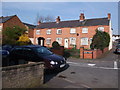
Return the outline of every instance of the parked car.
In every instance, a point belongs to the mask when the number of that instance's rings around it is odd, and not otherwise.
[[[7,50],[8,52],[12,51],[10,50],[15,46],[11,45],[3,45],[2,48],[3,50]]]
[[[120,54],[120,45],[119,43],[116,47],[115,52],[116,54]]]
[[[0,47],[0,55],[2,58],[1,57],[2,61],[2,66],[8,66],[9,64],[8,65],[9,61],[8,55],[9,57],[9,51],[7,50],[2,49],[2,47]]]
[[[42,46],[36,45],[29,45],[25,46],[21,46],[15,47],[12,49],[10,55],[9,53],[10,62],[12,62],[12,64],[16,64],[15,65],[20,63],[22,61],[20,60],[27,61],[38,62],[42,61],[45,62],[45,69],[58,69],[62,68],[66,65],[66,61],[64,57],[60,56],[57,55],[53,53],[47,48]]]

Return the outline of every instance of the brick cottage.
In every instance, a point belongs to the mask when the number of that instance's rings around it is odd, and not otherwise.
[[[17,15],[13,15],[11,16],[4,16],[0,17],[0,42],[2,39],[2,32],[4,29],[5,31],[7,27],[14,28],[16,26],[20,26],[18,27],[23,28],[27,30],[26,32],[28,33],[28,36],[32,43],[33,43],[33,37],[34,33],[33,35],[34,31],[33,33],[35,27],[37,26],[31,24],[25,23],[24,23],[19,19]]]
[[[79,20],[62,21],[61,20],[59,15],[56,19],[56,22],[51,22],[41,23],[40,21],[34,30],[34,44],[38,44],[43,45],[43,44],[48,47],[52,47],[52,43],[53,41],[57,41],[60,45],[65,47],[66,48],[71,48],[76,46],[77,50],[78,49],[81,47],[85,47],[83,48],[89,49],[90,47],[90,45],[92,41],[93,36],[96,32],[96,28],[97,29],[101,31],[104,31],[109,33],[111,38],[112,39],[111,21],[111,19],[110,21],[111,15],[112,14],[108,13],[108,17],[102,18],[85,19],[85,17],[83,13],[82,12],[79,18]],[[111,41],[110,39],[109,51],[112,47],[112,40]]]

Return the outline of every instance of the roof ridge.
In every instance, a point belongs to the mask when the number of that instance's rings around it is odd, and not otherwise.
[[[17,15],[13,15],[11,16],[1,16],[0,18],[1,18],[4,17],[2,18],[13,17]]]
[[[26,24],[33,26],[37,26],[36,25],[23,22],[21,23]]]
[[[90,20],[101,19],[107,19],[107,17],[103,17],[105,18],[97,18],[85,19],[86,20]]]
[[[85,19],[86,22],[86,20],[90,20],[101,19],[107,19],[107,17],[103,17],[105,18],[97,18]],[[60,21],[61,22],[68,22],[75,21],[79,21],[79,19],[77,20],[72,20]],[[44,22],[42,23],[41,24],[53,23],[57,23],[55,22]]]

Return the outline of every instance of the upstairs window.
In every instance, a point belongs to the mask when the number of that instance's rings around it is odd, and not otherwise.
[[[61,29],[57,29],[57,34],[62,34],[62,30]]]
[[[36,30],[36,34],[39,35],[40,35],[40,30]]]
[[[56,41],[60,44],[62,44],[62,38],[56,38]]]
[[[48,45],[51,44],[51,38],[47,38],[46,41],[47,46]]]
[[[82,33],[88,33],[88,28],[82,28]]]
[[[104,27],[98,27],[99,32],[100,31],[104,31]]]
[[[88,45],[88,38],[84,37],[86,38],[81,38],[81,45]]]
[[[0,31],[2,31],[2,26],[0,26]]]
[[[70,37],[70,44],[72,45],[76,45],[76,38],[74,37]]]
[[[71,28],[70,31],[71,34],[75,34],[76,33],[76,29],[75,28]]]
[[[51,34],[51,30],[49,28],[46,32],[46,34]]]

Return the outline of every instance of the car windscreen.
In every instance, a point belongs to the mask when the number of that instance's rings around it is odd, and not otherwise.
[[[39,48],[34,48],[34,49],[38,54],[43,55],[52,55],[53,53],[51,51],[44,47],[37,47]]]

